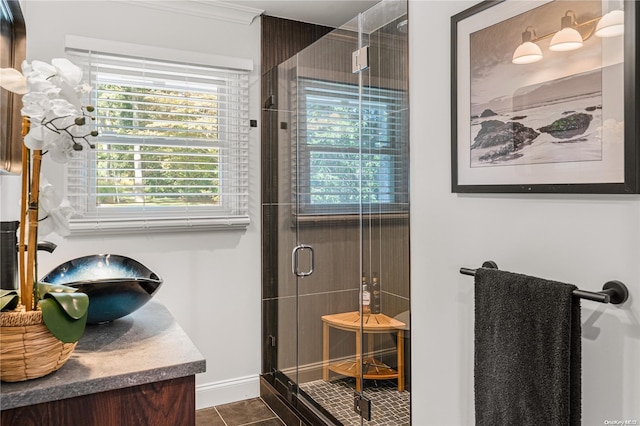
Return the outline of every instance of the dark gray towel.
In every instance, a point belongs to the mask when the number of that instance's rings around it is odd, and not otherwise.
[[[475,406],[476,424],[482,426],[519,425],[581,425],[581,330],[579,298],[573,297],[572,293],[576,286],[494,269],[478,268],[475,275]]]

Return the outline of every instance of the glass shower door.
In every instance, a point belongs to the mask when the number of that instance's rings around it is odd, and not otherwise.
[[[297,360],[297,380],[300,401],[311,407],[317,406],[344,423],[344,412],[350,413],[350,417],[359,420],[352,409],[354,394],[359,386],[359,360],[356,352],[360,342],[359,302],[361,279],[363,270],[361,252],[362,243],[360,133],[360,97],[359,76],[352,72],[351,59],[358,46],[357,20],[342,28],[335,30],[297,54],[295,79],[292,83],[294,104],[296,142],[293,148],[293,191],[295,195],[294,216],[298,244],[292,256],[296,281],[298,311]],[[351,315],[349,324],[342,319],[342,315]]]

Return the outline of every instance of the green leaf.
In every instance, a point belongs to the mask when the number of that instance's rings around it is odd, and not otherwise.
[[[68,286],[43,283],[38,282],[36,287],[40,300],[39,305],[43,314],[43,321],[51,333],[60,340],[66,343],[70,343],[77,342],[83,334],[85,327],[88,315],[89,298],[86,294],[77,292],[77,289]]]
[[[68,343],[73,343],[78,341],[84,332],[88,315],[88,296],[83,293],[77,293],[72,296],[80,296],[78,299],[86,298],[86,301],[77,303],[80,306],[85,305],[86,307],[84,314],[81,318],[75,319],[68,315],[60,304],[57,297],[49,297],[53,294],[47,294],[45,299],[42,299],[39,303],[43,316],[43,321],[51,333],[57,338],[63,342]],[[54,293],[58,295],[63,293]]]
[[[0,289],[0,311],[9,311],[13,310],[18,306],[19,300],[19,296],[17,291],[15,290]]]
[[[40,299],[44,299],[53,297],[65,312],[73,319],[79,319],[87,313],[89,301],[88,296],[83,293],[78,293],[76,288],[62,285],[51,284],[38,282],[37,287],[38,294]]]
[[[47,293],[75,293],[78,289],[71,287],[58,284],[52,284],[40,282],[37,282],[36,285],[37,292],[40,299],[44,298]]]
[[[49,292],[44,295],[44,300],[53,298],[67,315],[72,319],[78,320],[85,316],[88,312],[89,300],[88,296],[84,293],[53,293]]]

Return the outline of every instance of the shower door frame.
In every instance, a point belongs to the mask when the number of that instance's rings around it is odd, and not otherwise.
[[[296,369],[294,375],[286,374],[278,368],[278,347],[279,343],[278,323],[283,321],[279,313],[286,301],[278,300],[279,290],[275,289],[275,294],[263,293],[263,378],[278,391],[280,398],[311,424],[341,424],[332,414],[314,400],[298,386],[300,364],[296,354]],[[278,264],[278,256],[286,256],[284,252],[268,253],[274,246],[279,248],[278,235],[278,215],[280,210],[284,208],[299,212],[299,200],[290,200],[291,205],[280,205],[278,201],[269,205],[263,204],[263,215],[270,217],[262,222],[270,225],[266,233],[262,233],[269,239],[263,241],[263,254],[265,262],[263,269],[265,289],[278,287],[278,274],[283,272],[284,266]],[[278,79],[277,67],[267,79],[272,79],[270,89],[263,88],[263,100],[265,99],[263,114],[263,136],[277,139],[287,120],[282,120],[277,110],[287,110],[282,106],[275,105],[282,100],[276,96]],[[357,220],[359,231],[358,245],[361,249],[358,255],[359,263],[356,268],[358,273],[354,288],[360,288],[359,272],[364,270],[363,257],[365,248],[364,233],[365,220],[371,221],[371,214],[364,216],[362,203],[360,203],[358,213],[352,221]],[[263,161],[264,175],[275,181],[271,188],[278,188],[280,177],[277,173],[278,167],[278,147],[274,150],[272,145],[262,143],[269,150]],[[300,289],[308,285],[309,277],[313,274],[301,274],[306,276],[296,278],[296,328],[299,324],[299,305]],[[300,222],[296,220],[294,225],[296,229],[296,244],[314,245],[303,236],[300,236]],[[360,33],[353,50],[363,47],[364,41]],[[274,194],[269,194],[263,185],[263,202],[272,198]],[[362,73],[358,73],[360,96],[362,96]],[[360,333],[357,333],[362,340],[365,334],[360,323]],[[362,375],[360,375],[360,389],[364,389]],[[296,348],[300,345],[296,329]],[[360,157],[362,160],[362,142],[360,142]],[[364,347],[364,342],[360,341],[360,347]],[[363,396],[363,391],[355,393]],[[303,225],[301,234],[305,233]],[[268,93],[271,89],[273,97]],[[295,252],[292,257],[292,263],[295,256]]]

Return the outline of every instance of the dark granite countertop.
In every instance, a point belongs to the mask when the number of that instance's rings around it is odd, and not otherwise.
[[[205,360],[186,334],[164,306],[157,302],[151,301],[136,312],[107,324],[99,325],[88,325],[83,336],[69,359],[59,370],[44,377],[26,381],[0,384],[0,410],[8,409],[128,387],[193,375],[205,371]]]

